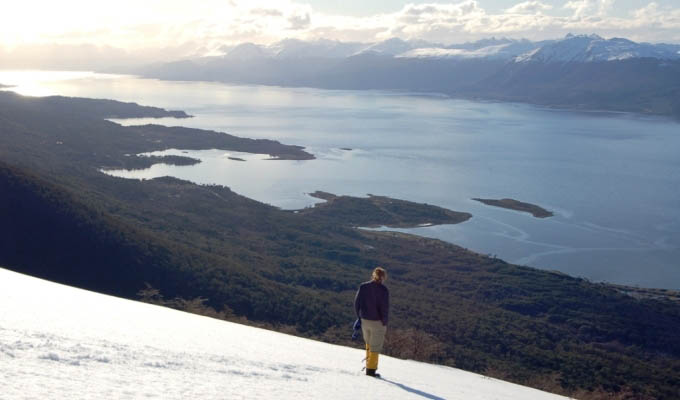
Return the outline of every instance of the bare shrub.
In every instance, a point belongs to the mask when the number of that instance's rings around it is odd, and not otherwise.
[[[384,354],[403,359],[413,359],[411,360],[430,362],[437,361],[441,356],[442,352],[445,347],[443,342],[442,342],[434,336],[424,331],[413,328],[406,329],[388,329],[385,341]]]
[[[177,297],[167,301],[160,292],[147,283],[145,283],[146,287],[137,293],[141,301],[148,303],[171,308],[199,315],[225,320],[233,320],[238,319],[235,315],[232,309],[225,305],[221,311],[218,311],[206,304],[205,303],[209,300],[200,296],[189,300]]]

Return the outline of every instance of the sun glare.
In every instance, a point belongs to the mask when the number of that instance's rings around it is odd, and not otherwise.
[[[39,97],[59,94],[58,89],[53,86],[60,82],[78,79],[93,78],[102,79],[108,76],[113,77],[117,75],[96,74],[92,72],[84,71],[52,71],[30,70],[0,70],[0,82],[9,86],[8,90],[15,92],[22,95]]]

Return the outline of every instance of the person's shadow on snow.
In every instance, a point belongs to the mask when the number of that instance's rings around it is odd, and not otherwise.
[[[414,394],[419,395],[425,398],[433,400],[447,400],[443,398],[432,394],[427,393],[417,389],[412,388],[408,386],[395,382],[389,380],[381,377],[381,380],[399,387],[404,390]]]

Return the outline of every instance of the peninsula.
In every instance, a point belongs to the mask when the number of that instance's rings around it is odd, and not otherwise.
[[[297,210],[297,214],[312,216],[339,224],[349,226],[376,227],[385,226],[393,228],[410,228],[424,226],[447,224],[456,224],[466,221],[472,217],[470,213],[452,211],[441,207],[381,196],[369,195],[365,198],[346,196],[338,196],[327,192],[317,191],[309,195],[313,197],[326,200],[326,202],[318,204],[313,207]]]
[[[193,116],[188,114],[184,111],[176,110],[166,110],[162,108],[150,106],[145,106],[132,102],[123,102],[106,99],[95,99],[61,96],[48,96],[37,100],[49,109],[59,112],[61,112],[68,108],[79,114],[85,114],[90,117],[109,119],[142,118],[192,118]]]
[[[157,155],[150,156],[142,155],[138,155],[136,156],[132,155],[125,160],[125,169],[144,169],[149,168],[153,165],[158,164],[163,164],[177,166],[189,166],[201,163],[201,160],[196,158],[184,156],[170,155],[157,156]]]
[[[44,147],[49,143],[56,143],[64,154],[81,154],[78,158],[71,159],[72,162],[86,162],[97,165],[100,170],[117,169],[142,169],[158,163],[177,165],[191,165],[201,161],[190,157],[178,156],[141,156],[137,154],[161,151],[169,149],[198,150],[216,149],[249,153],[267,154],[277,160],[310,160],[316,158],[301,146],[283,144],[277,141],[266,139],[251,139],[234,136],[227,133],[209,130],[180,127],[170,127],[152,124],[137,126],[123,126],[107,119],[115,118],[190,118],[191,116],[183,111],[175,111],[154,107],[103,99],[91,99],[59,96],[39,97],[28,97],[7,91],[0,91],[0,106],[9,110],[24,102],[40,109],[41,113],[31,121],[43,131],[50,131],[52,135],[49,139],[43,138],[39,145]],[[75,118],[79,121],[87,121],[90,125],[86,130],[68,129],[67,121]],[[64,126],[56,130],[54,122],[48,122],[50,117],[57,120]],[[29,141],[27,136],[16,139],[21,143]],[[7,148],[10,144],[0,137],[0,143]],[[55,154],[48,158],[57,158]]]
[[[488,205],[518,211],[531,213],[535,218],[546,218],[555,215],[550,211],[546,210],[540,206],[508,198],[500,199],[489,199],[473,198],[472,200],[478,201]]]

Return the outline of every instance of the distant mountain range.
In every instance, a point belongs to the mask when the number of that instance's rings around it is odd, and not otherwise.
[[[130,71],[147,77],[173,80],[204,80],[234,83],[313,87],[332,89],[368,89],[436,92],[459,97],[515,101],[559,107],[621,111],[680,116],[680,45],[640,43],[621,38],[605,39],[596,35],[568,35],[562,39],[538,41],[493,38],[456,45],[445,45],[419,40],[406,41],[395,38],[376,43],[341,42],[329,40],[305,41],[289,39],[269,45],[247,43],[221,48],[225,55],[151,65]]]
[[[363,54],[385,55],[400,58],[451,58],[456,59],[479,58],[511,60],[517,62],[539,61],[546,62],[586,62],[619,60],[647,57],[668,60],[680,60],[680,45],[640,43],[621,38],[605,39],[597,35],[568,35],[561,39],[534,42],[524,39],[520,40],[501,38],[485,39],[470,43],[447,45],[420,40],[412,40],[406,41],[396,38],[374,43],[342,42],[325,39],[307,42],[295,39],[288,39],[269,45],[259,45],[251,43],[245,43],[232,47],[223,47],[224,59],[237,60],[272,59],[331,58],[346,58]]]

